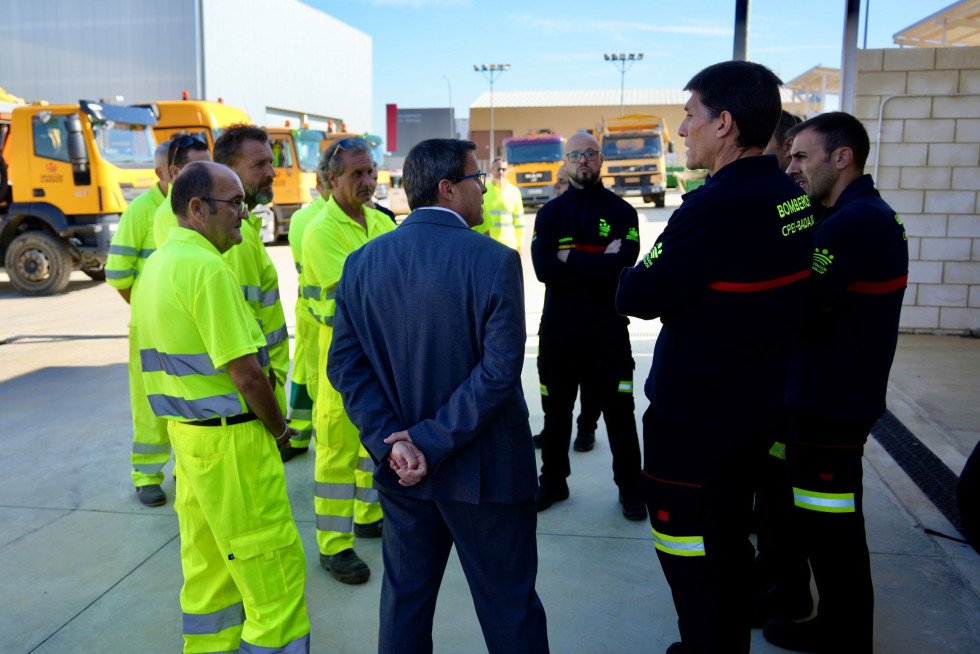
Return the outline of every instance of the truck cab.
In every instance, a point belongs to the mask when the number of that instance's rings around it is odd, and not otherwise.
[[[604,160],[601,173],[603,184],[621,197],[641,196],[644,202],[653,203],[658,207],[664,207],[667,186],[665,151],[674,151],[665,123],[660,116],[633,114],[600,123],[596,126],[596,134],[599,139]]]
[[[0,253],[12,284],[24,295],[43,295],[61,292],[67,285],[71,271],[77,267],[94,279],[103,279],[109,244],[127,203],[156,183],[152,153],[156,147],[151,128],[157,121],[147,108],[81,100],[77,105],[20,105],[11,111],[8,132],[2,148],[10,188],[0,188]]]
[[[564,137],[558,134],[550,133],[547,129],[540,132],[518,137],[508,137],[503,140],[503,146],[509,167],[508,180],[516,185],[521,193],[524,206],[543,205],[554,197],[554,183],[564,158]]]
[[[178,101],[159,101],[141,105],[150,109],[158,119],[153,131],[158,143],[168,140],[178,133],[184,131],[190,134],[201,134],[207,141],[209,148],[213,151],[214,142],[220,135],[223,128],[236,123],[251,124],[251,120],[247,113],[242,109],[219,102],[186,99]]]
[[[293,213],[309,204],[317,197],[316,184],[316,170],[319,160],[322,132],[308,129],[291,129],[287,127],[266,127],[273,154],[276,176],[273,183],[274,201],[271,207],[274,217],[272,240],[288,233],[289,222]]]

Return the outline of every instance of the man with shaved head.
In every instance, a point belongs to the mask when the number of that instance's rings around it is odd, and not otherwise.
[[[639,253],[638,218],[635,208],[602,186],[600,172],[603,159],[598,141],[590,135],[581,132],[568,139],[564,148],[570,188],[538,211],[531,246],[532,260],[537,278],[547,286],[539,333],[538,366],[542,395],[547,397],[539,493],[536,498],[538,512],[570,496],[566,478],[570,475],[568,448],[571,435],[572,413],[578,387],[588,386],[604,417],[613,459],[613,471],[624,516],[633,521],[646,519],[646,510],[640,491],[640,457],[632,391],[634,365],[627,328],[629,320],[615,311],[614,300],[620,271],[634,265]]]

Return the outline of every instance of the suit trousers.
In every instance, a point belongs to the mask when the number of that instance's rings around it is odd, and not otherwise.
[[[754,550],[748,537],[753,495],[758,471],[772,442],[772,433],[755,434],[724,427],[693,426],[687,421],[662,419],[651,408],[644,414],[644,494],[648,507],[658,558],[671,589],[685,651],[694,654],[735,654],[748,652],[750,645],[750,604]]]
[[[381,489],[380,495],[385,521],[382,544],[384,568],[380,610],[379,654],[428,654],[432,652],[432,626],[437,597],[451,548],[455,546],[474,600],[476,611],[490,654],[545,654],[549,652],[545,611],[535,590],[538,561],[536,545],[536,511],[532,497],[514,504],[485,503],[473,504],[444,500],[421,500]]]
[[[863,447],[874,423],[832,420],[799,410],[790,409],[790,439],[787,445],[787,461],[794,498],[794,525],[797,542],[809,560],[819,597],[818,615],[825,624],[849,643],[847,652],[871,652],[873,644],[873,621],[874,597],[863,511]]]
[[[605,420],[613,461],[614,480],[626,500],[640,500],[640,452],[634,414],[633,385],[634,363],[631,352],[628,333],[625,328],[595,336],[593,345],[552,327],[541,325],[538,370],[543,393],[548,394],[545,409],[545,438],[542,447],[541,489],[557,492],[567,489],[567,477],[571,474],[568,451],[571,438],[573,408],[578,387],[587,388]]]

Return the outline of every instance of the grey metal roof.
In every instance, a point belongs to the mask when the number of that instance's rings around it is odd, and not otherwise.
[[[567,90],[545,91],[494,91],[493,96],[494,107],[507,107],[511,108],[528,107],[608,106],[615,106],[620,104],[621,93],[617,88],[607,90]],[[681,89],[627,89],[623,94],[623,102],[626,106],[635,105],[683,105],[690,95]],[[470,105],[470,109],[490,107],[490,91],[485,91]]]

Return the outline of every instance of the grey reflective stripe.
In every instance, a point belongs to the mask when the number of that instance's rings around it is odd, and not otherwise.
[[[260,295],[260,299],[262,307],[270,307],[275,305],[280,300],[279,289],[278,287],[262,292]]]
[[[134,257],[138,255],[138,250],[135,248],[127,246],[115,245],[110,245],[108,252],[108,254],[113,255],[129,256]]]
[[[135,268],[129,268],[127,269],[119,270],[105,269],[105,273],[106,279],[121,279],[135,276],[136,272]]]
[[[496,227],[501,228],[512,225],[510,224],[512,223],[507,222],[498,222],[494,223],[495,228]]]
[[[356,469],[364,472],[373,473],[376,467],[373,461],[368,457],[359,457],[358,463]]]
[[[856,513],[855,493],[825,493],[807,490],[793,487],[794,499],[795,506],[805,509],[828,513]]]
[[[132,451],[135,454],[170,454],[171,450],[171,446],[167,444],[160,445],[156,444],[151,444],[136,442],[134,440]]]
[[[307,308],[308,312],[318,323],[322,322],[322,317],[313,310],[312,305]]]
[[[687,557],[700,556],[706,556],[705,547],[703,537],[695,536],[672,536],[659,532],[655,529],[652,529],[656,549],[664,552],[668,554]]]
[[[543,396],[547,396],[549,395],[547,386],[544,384],[539,384],[540,386],[540,394]]]
[[[626,381],[620,381],[617,388],[618,392],[633,393],[633,383],[630,379]]]
[[[309,654],[310,650],[310,634],[309,633],[280,647],[266,647],[251,644],[244,640],[240,640],[240,648],[236,651],[240,654]]]
[[[334,300],[336,296],[336,292],[337,288],[335,285],[334,287],[327,289],[324,293],[324,300],[327,301]]]
[[[134,464],[133,468],[139,472],[146,475],[155,475],[160,473],[166,462],[167,461],[153,464]]]
[[[237,392],[232,392],[225,395],[212,396],[191,400],[179,397],[159,394],[151,394],[147,395],[151,407],[157,416],[178,416],[190,420],[208,419],[214,417],[228,417],[241,414],[243,409]]]
[[[325,326],[333,327],[334,323],[334,316],[325,316],[322,320],[322,324],[327,325]]]
[[[348,516],[318,515],[316,517],[316,527],[317,531],[326,532],[334,532],[348,534],[353,533],[353,516]]]
[[[140,350],[141,368],[144,373],[163,372],[173,376],[187,376],[192,375],[213,376],[219,374],[224,371],[215,369],[208,353],[196,354],[167,354],[150,348]]]
[[[315,487],[315,497],[328,500],[353,500],[355,495],[354,485],[350,483],[336,483],[316,482]]]
[[[312,420],[312,409],[301,409],[290,407],[288,411],[287,417],[294,420]]]
[[[156,251],[154,250],[156,249],[145,248],[141,249],[139,254],[140,258],[147,258]]]
[[[271,360],[269,352],[267,347],[263,346],[256,352],[256,356],[260,366],[263,367],[271,365]]]
[[[298,274],[302,274],[302,265],[300,262],[296,261],[295,263],[295,267]]]
[[[241,287],[245,301],[248,302],[257,302],[260,300],[262,293],[260,286],[243,285]]]
[[[355,500],[371,504],[379,502],[379,494],[377,490],[372,488],[365,488],[357,487],[355,493]]]
[[[216,634],[231,627],[243,625],[245,621],[245,611],[243,602],[239,602],[218,611],[207,614],[193,614],[183,613],[183,635],[209,635]]]
[[[284,324],[282,327],[272,332],[265,334],[266,341],[267,345],[272,346],[288,341],[289,337],[287,328]]]
[[[496,209],[498,210],[490,210],[489,214],[490,213],[496,215],[511,215],[511,212],[504,210]]]
[[[302,297],[306,299],[318,299],[322,291],[321,287],[313,285],[305,285],[303,288]]]

